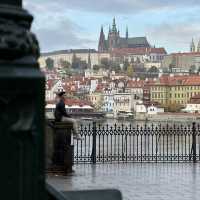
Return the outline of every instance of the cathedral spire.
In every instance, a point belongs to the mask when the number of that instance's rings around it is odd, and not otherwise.
[[[104,34],[103,25],[101,25],[101,30],[100,34]]]
[[[194,41],[192,37],[192,41],[190,46],[190,50],[191,52],[195,52],[196,51]]]
[[[105,43],[106,45],[104,30],[103,31],[103,26],[101,26],[101,30],[99,39],[98,50],[99,52],[103,52],[106,50],[106,46]]]
[[[112,31],[113,32],[117,33],[116,23],[115,18],[114,16],[113,20]]]
[[[128,32],[128,26],[126,26],[126,38],[127,40],[129,35]]]

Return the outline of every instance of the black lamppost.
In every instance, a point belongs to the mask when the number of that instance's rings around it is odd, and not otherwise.
[[[35,36],[30,31],[31,24],[33,19],[31,15],[22,8],[22,0],[0,0],[0,149],[0,157],[1,197],[9,200],[13,199],[20,200],[39,200],[44,199],[44,151],[43,153],[44,146],[43,142],[44,130],[44,99],[45,81],[44,77],[40,71],[37,61],[39,54],[39,47]]]
[[[45,200],[44,153],[44,103],[45,79],[39,68],[37,61],[39,54],[39,48],[38,43],[35,37],[30,31],[31,24],[33,19],[31,15],[26,11],[22,9],[22,0],[0,0],[0,177],[1,199],[12,200]],[[96,199],[97,196],[101,198],[102,192],[105,199],[121,200],[121,195],[119,191],[89,191],[73,193],[68,193],[62,194],[54,190],[55,189],[47,185],[48,195],[49,199],[64,199],[64,195],[68,199],[83,199]]]

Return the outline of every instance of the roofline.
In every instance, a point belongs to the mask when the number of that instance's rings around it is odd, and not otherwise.
[[[47,56],[58,55],[63,54],[78,53],[90,53],[88,52],[93,53],[97,53],[99,52],[95,49],[68,49],[64,50],[58,50],[50,52],[45,52],[41,53],[41,56]],[[80,51],[87,51],[85,52],[78,52]]]

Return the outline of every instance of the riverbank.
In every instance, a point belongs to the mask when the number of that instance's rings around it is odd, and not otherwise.
[[[164,112],[166,113],[160,113],[152,115],[142,114],[137,114],[135,118],[136,121],[148,121],[165,122],[189,122],[200,121],[200,114],[190,113],[168,113]]]

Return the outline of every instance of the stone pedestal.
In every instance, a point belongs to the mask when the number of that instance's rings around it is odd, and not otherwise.
[[[73,128],[72,124],[65,122],[55,122],[51,121],[50,123],[49,121],[49,126],[51,126],[51,133],[47,133],[47,134],[49,138],[46,139],[48,142],[50,137],[52,141],[53,139],[53,144],[51,144],[51,140],[49,145],[49,146],[53,147],[53,150],[49,150],[52,152],[51,157],[52,155],[52,160],[50,168],[49,166],[49,171],[56,172],[63,172],[66,174],[72,172],[73,160],[74,148],[72,144],[71,146],[71,138],[72,128]],[[53,138],[52,136],[53,133]]]

